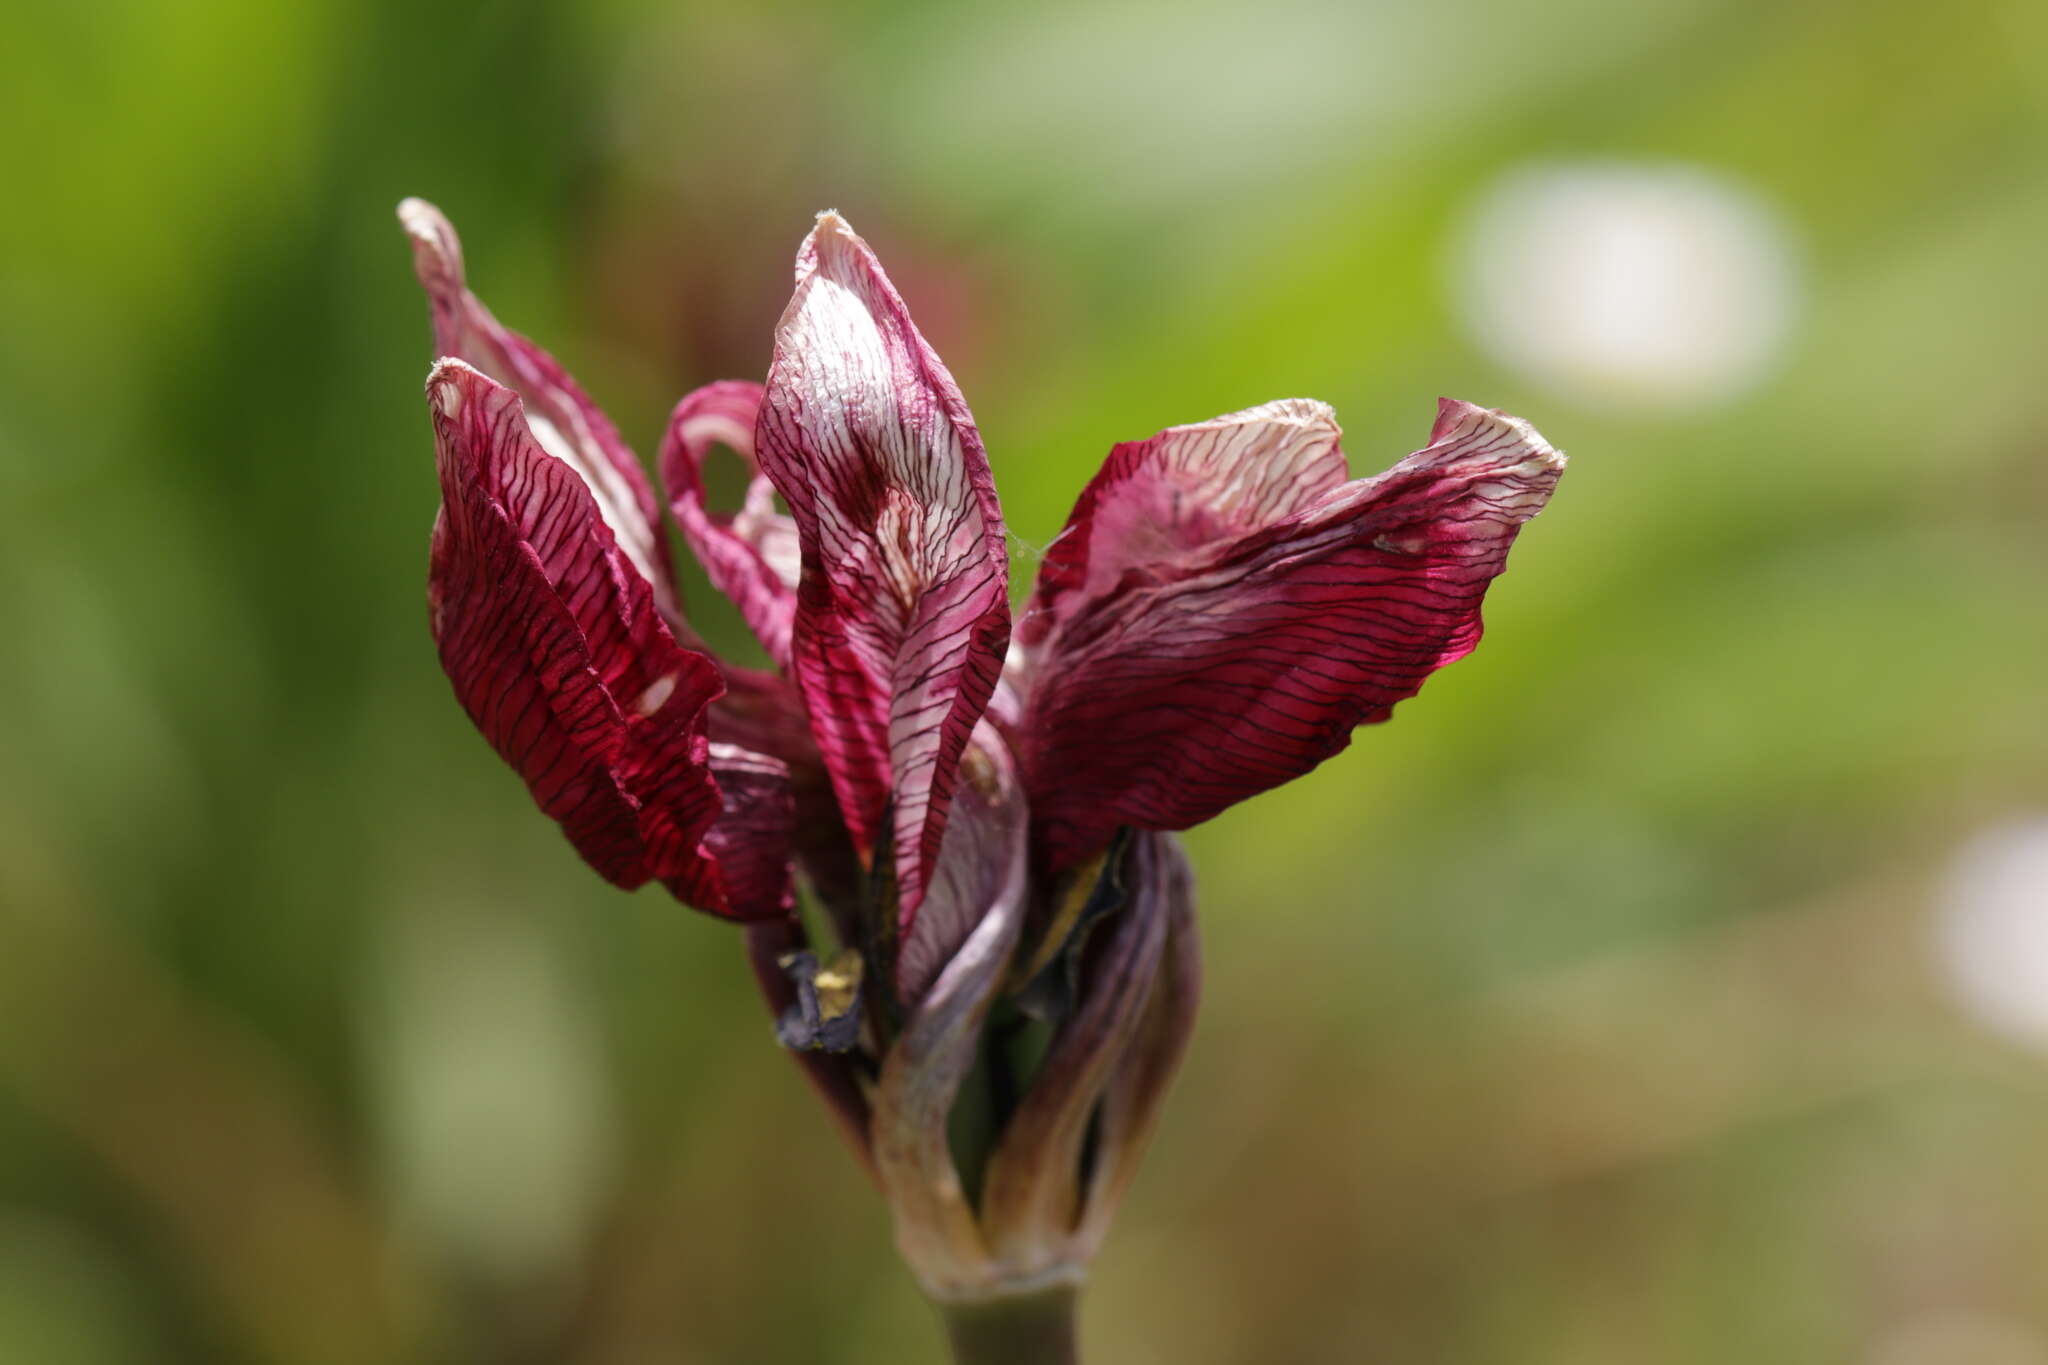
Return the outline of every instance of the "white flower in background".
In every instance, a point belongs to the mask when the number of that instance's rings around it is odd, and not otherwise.
[[[1589,162],[1529,165],[1507,171],[1482,195],[1462,232],[1454,262],[1454,285],[1466,324],[1478,345],[1531,382],[1594,405],[1671,410],[1696,409],[1735,397],[1769,374],[1800,307],[1801,287],[1792,240],[1774,212],[1755,195],[1704,169],[1686,165]]]
[[[2016,1040],[2048,1049],[2048,812],[1985,830],[1969,842],[1956,857],[1939,892],[1936,926],[1938,950],[1953,994],[1965,1010],[1987,1028]]]

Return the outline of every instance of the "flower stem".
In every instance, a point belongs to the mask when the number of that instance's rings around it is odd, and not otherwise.
[[[1075,1323],[1078,1292],[1072,1285],[1060,1285],[1020,1296],[976,1303],[941,1305],[956,1365],[1078,1365],[1079,1357]]]

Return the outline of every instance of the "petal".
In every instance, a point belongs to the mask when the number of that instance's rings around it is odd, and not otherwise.
[[[1061,1024],[988,1163],[981,1211],[995,1257],[1028,1270],[1053,1267],[1071,1258],[1071,1242],[1083,1209],[1083,1184],[1089,1162],[1084,1153],[1102,1098],[1142,1033],[1177,906],[1188,902],[1186,871],[1169,836],[1149,834],[1134,839],[1127,853],[1128,896],[1086,947],[1076,1010]]]
[[[618,885],[633,887],[655,878],[707,912],[744,918],[781,914],[788,904],[786,833],[776,885],[772,776],[754,763],[722,798],[705,733],[705,710],[724,688],[713,661],[678,645],[654,606],[652,589],[615,542],[578,472],[543,451],[528,429],[518,396],[458,360],[437,364],[427,383],[444,507],[435,527],[430,568],[431,621],[443,665],[465,710],[593,867]],[[741,852],[731,843],[745,832],[761,835]],[[713,832],[726,808],[733,812],[730,827]],[[721,842],[734,866],[720,864]]]
[[[1092,1260],[1131,1182],[1157,1120],[1164,1097],[1192,1034],[1199,997],[1201,972],[1199,942],[1193,907],[1193,878],[1183,851],[1171,836],[1155,835],[1156,877],[1149,890],[1165,903],[1166,939],[1158,974],[1137,1033],[1118,1061],[1102,1096],[1097,1137],[1080,1233],[1080,1260]]]
[[[957,386],[920,334],[867,246],[834,214],[824,214],[799,257],[796,292],[780,323],[756,436],[756,457],[792,512],[803,550],[791,662],[843,810],[864,852],[888,838],[898,890],[900,927],[907,936],[940,849],[961,754],[995,687],[1008,639],[1007,565],[1000,514],[981,441]]]
[[[791,627],[795,612],[800,551],[795,522],[775,509],[773,485],[755,468],[742,509],[730,515],[710,511],[701,470],[714,444],[723,444],[754,467],[754,431],[764,389],[750,381],[720,381],[696,390],[681,401],[672,414],[658,460],[673,514],[714,585],[732,600],[765,650],[778,665],[789,667]]]
[[[1117,827],[1184,829],[1251,795],[1300,775],[1348,744],[1353,727],[1383,720],[1437,668],[1468,653],[1480,639],[1480,602],[1520,528],[1548,499],[1565,461],[1525,421],[1444,399],[1430,445],[1376,477],[1293,497],[1225,461],[1208,466],[1223,476],[1189,478],[1188,444],[1219,442],[1214,423],[1174,430],[1114,451],[1055,548],[1021,634],[1035,643],[1018,752],[1044,858],[1055,871],[1102,849]],[[1322,421],[1308,405],[1275,404],[1263,434],[1241,433],[1229,444],[1245,458],[1283,459],[1314,487],[1327,481],[1330,455],[1301,446]]]
[[[527,425],[545,450],[580,473],[613,536],[639,573],[653,585],[661,608],[672,613],[677,609],[673,578],[655,494],[636,456],[622,441],[608,418],[548,353],[500,323],[466,285],[461,244],[451,223],[434,205],[410,197],[399,204],[398,215],[412,242],[416,273],[431,305],[437,357],[456,357],[517,392],[525,404]]]
[[[1167,429],[1149,440],[1117,445],[1082,495],[1065,531],[1046,552],[1032,603],[1018,629],[1019,642],[1028,647],[1042,641],[1064,614],[1108,593],[1127,570],[1166,572],[1196,559],[1220,541],[1239,536],[1297,514],[1345,482],[1347,472],[1333,411],[1324,403],[1297,399],[1275,402],[1198,424]]]
[[[896,970],[897,995],[906,1007],[915,1007],[1003,890],[1009,868],[1022,865],[1027,829],[1026,810],[1007,747],[989,724],[982,724],[963,757],[950,820],[925,901],[897,947]]]
[[[949,1141],[949,1124],[962,1083],[980,1055],[987,1015],[1002,989],[1023,925],[1028,883],[1024,845],[1019,839],[1007,863],[965,860],[959,893],[982,910],[971,931],[914,1007],[906,1008],[902,1031],[886,1052],[873,1090],[872,1145],[875,1165],[894,1215],[897,1247],[927,1293],[941,1300],[986,1289],[994,1272],[976,1212],[967,1195]]]
[[[700,849],[707,856],[682,875],[665,881],[672,893],[689,905],[757,907],[762,914],[787,911],[794,907],[791,857],[794,844],[796,804],[790,770],[780,760],[727,743],[708,744],[709,767],[721,798],[719,816],[706,833]]]

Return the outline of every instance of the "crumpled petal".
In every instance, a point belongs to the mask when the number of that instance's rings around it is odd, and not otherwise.
[[[1437,668],[1466,655],[1481,637],[1480,603],[1522,524],[1545,505],[1565,461],[1522,419],[1444,399],[1430,444],[1377,477],[1338,484],[1337,428],[1321,404],[1279,403],[1116,447],[1048,556],[1019,637],[1030,649],[1028,696],[1017,744],[1042,856],[1057,871],[1101,849],[1119,826],[1182,830],[1247,797],[1300,775],[1347,745],[1354,727],[1383,720]]]
[[[427,380],[443,503],[433,536],[429,582],[431,620],[442,663],[465,710],[594,869],[623,887],[658,879],[686,901],[715,914],[748,919],[784,913],[789,903],[785,821],[779,874],[771,840],[787,796],[778,797],[764,763],[721,754],[735,781],[722,800],[705,731],[705,708],[724,691],[719,671],[709,658],[678,646],[654,605],[651,588],[613,538],[579,472],[544,451],[530,433],[518,396],[459,360],[443,360]],[[733,821],[713,833],[727,810]]]
[[[661,610],[678,616],[674,578],[655,494],[635,454],[624,444],[611,422],[548,352],[501,324],[466,285],[462,247],[452,224],[434,205],[417,198],[407,198],[397,213],[412,242],[416,274],[431,303],[437,357],[456,357],[517,392],[524,402],[527,424],[543,449],[577,470],[618,545],[653,588]]]
[[[728,743],[712,742],[707,745],[709,767],[721,797],[720,814],[705,835],[701,847],[706,857],[680,876],[666,879],[664,884],[680,900],[706,909],[718,905],[758,908],[759,915],[790,911],[794,906],[792,864],[797,806],[791,771],[781,760]]]
[[[756,468],[740,511],[728,515],[710,511],[701,470],[714,444],[725,445],[753,466],[755,425],[764,389],[751,381],[718,381],[690,393],[673,410],[658,462],[674,516],[714,585],[732,600],[767,653],[780,666],[788,668],[801,551],[794,521],[774,508],[774,486]]]
[[[938,858],[962,752],[994,689],[1008,640],[1007,563],[1000,513],[982,444],[956,384],[918,331],[870,250],[836,214],[823,214],[799,256],[795,294],[780,322],[756,434],[756,457],[792,512],[803,550],[791,662],[844,814],[863,852],[887,840],[897,887],[901,931],[907,936]]]

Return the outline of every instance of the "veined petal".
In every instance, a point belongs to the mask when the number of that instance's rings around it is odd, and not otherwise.
[[[774,507],[774,487],[755,465],[754,431],[764,389],[751,381],[720,381],[691,392],[674,409],[660,452],[659,465],[674,516],[713,583],[733,601],[760,643],[777,664],[788,668],[801,552],[795,522]],[[710,511],[701,471],[713,444],[725,444],[755,469],[741,510],[730,515]]]
[[[712,742],[708,746],[708,765],[721,797],[720,814],[703,837],[701,852],[706,856],[680,876],[665,881],[671,893],[688,904],[757,907],[762,914],[788,911],[794,907],[792,865],[797,804],[790,769],[780,760],[730,744]]]
[[[580,474],[618,545],[653,588],[663,611],[677,611],[674,583],[657,500],[636,456],[622,441],[611,422],[548,352],[501,324],[467,286],[461,244],[452,224],[432,203],[409,197],[398,207],[398,216],[412,243],[416,273],[431,305],[437,356],[458,358],[521,395],[531,431],[544,449]]]
[[[1481,637],[1480,603],[1520,528],[1548,499],[1565,461],[1522,419],[1444,399],[1430,444],[1374,478],[1331,486],[1336,431],[1319,405],[1277,404],[1222,420],[1236,425],[1263,412],[1264,432],[1237,431],[1229,444],[1238,457],[1205,462],[1193,477],[1188,446],[1222,444],[1219,422],[1178,429],[1115,450],[1052,552],[1021,636],[1035,643],[1018,750],[1042,854],[1055,871],[1100,850],[1119,826],[1182,830],[1249,796],[1300,775],[1348,744],[1353,727],[1383,720],[1437,668],[1466,655]],[[1278,459],[1317,491],[1302,498],[1238,468],[1238,460]]]
[[[1318,401],[1297,399],[1277,401],[1202,423],[1168,429],[1147,440],[1117,445],[1082,495],[1067,526],[1044,556],[1033,600],[1017,632],[1026,648],[1044,639],[1063,615],[1109,593],[1127,570],[1167,574],[1212,550],[1216,545],[1299,513],[1346,481],[1347,471],[1333,410]]]
[[[657,878],[698,908],[739,919],[781,914],[788,906],[787,834],[774,844],[777,803],[772,775],[759,763],[733,765],[741,779],[722,799],[705,733],[705,709],[724,690],[718,669],[709,658],[678,646],[654,605],[652,589],[614,540],[583,478],[532,438],[518,396],[459,360],[443,360],[427,381],[443,503],[433,537],[429,586],[431,621],[443,665],[462,704],[492,745],[523,776],[540,808],[561,823],[573,845],[607,879],[629,888]]]
[[[940,850],[961,754],[995,687],[1008,639],[1007,566],[1001,520],[984,450],[964,401],[865,243],[834,213],[819,221],[799,256],[795,294],[781,320],[754,443],[761,468],[782,495],[799,530],[802,560],[791,655],[813,728],[849,825],[864,852],[888,840],[898,889],[900,930],[907,937]]]

